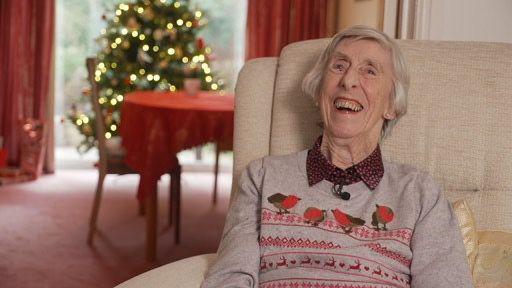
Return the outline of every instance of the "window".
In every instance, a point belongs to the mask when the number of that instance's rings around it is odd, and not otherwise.
[[[126,3],[130,1],[110,0],[57,0],[56,43],[55,112],[55,133],[57,146],[77,146],[83,137],[76,131],[75,126],[67,120],[61,121],[72,106],[76,106],[79,110],[91,110],[88,99],[82,96],[82,90],[88,86],[85,65],[85,59],[89,56],[96,55],[99,45],[95,39],[106,25],[101,16],[114,8],[118,3]],[[189,0],[191,7],[203,10],[209,22],[207,26],[201,31],[200,35],[212,49],[216,59],[212,62],[212,70],[223,79],[227,91],[233,91],[239,69],[243,66],[244,56],[246,1],[232,0]]]

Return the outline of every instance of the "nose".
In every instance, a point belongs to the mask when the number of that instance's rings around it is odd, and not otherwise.
[[[348,90],[354,88],[356,88],[359,84],[359,75],[354,67],[350,67],[342,77],[340,80],[340,86],[346,90]]]

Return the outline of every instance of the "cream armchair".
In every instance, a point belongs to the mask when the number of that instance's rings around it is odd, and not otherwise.
[[[499,43],[412,41],[399,41],[407,60],[411,78],[408,114],[402,118],[391,137],[382,144],[384,157],[396,161],[411,164],[430,173],[444,186],[447,197],[451,200],[464,198],[473,209],[477,229],[512,232],[512,45]],[[234,188],[241,170],[252,160],[267,155],[291,153],[309,147],[321,132],[317,125],[320,116],[312,100],[300,92],[302,78],[313,65],[319,54],[328,42],[327,38],[291,44],[284,49],[279,58],[263,58],[249,61],[240,73],[236,89],[234,153]],[[214,259],[214,253],[177,261],[140,275],[123,283],[117,287],[199,287],[206,269]]]

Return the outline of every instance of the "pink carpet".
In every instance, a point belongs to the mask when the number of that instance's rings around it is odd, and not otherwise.
[[[174,245],[172,230],[167,223],[168,207],[168,186],[169,180],[166,176],[159,182],[159,220],[158,259],[156,263],[146,263],[145,258],[145,222],[143,217],[138,216],[135,192],[139,177],[135,175],[117,176],[107,176],[104,186],[104,195],[101,205],[98,225],[99,229],[93,248],[85,244],[89,218],[98,174],[95,170],[60,170],[55,175],[45,176],[34,182],[0,187],[0,287],[111,287],[152,268],[180,259],[198,254],[215,252],[220,238],[227,208],[231,182],[231,173],[219,173],[219,201],[215,207],[211,202],[213,173],[188,172],[182,173],[182,240],[180,245]]]

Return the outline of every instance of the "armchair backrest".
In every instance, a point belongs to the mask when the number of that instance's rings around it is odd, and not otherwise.
[[[445,189],[445,193],[450,200],[466,198],[474,211],[478,229],[512,231],[512,44],[493,43],[403,40],[398,42],[404,52],[411,77],[408,113],[401,119],[390,137],[382,143],[384,157],[393,161],[410,164],[430,173]],[[263,156],[292,153],[310,147],[322,129],[318,126],[320,115],[312,100],[301,91],[301,82],[304,76],[313,66],[322,50],[327,46],[329,38],[295,43],[284,48],[279,58],[262,58],[248,61],[240,73],[236,88],[234,154],[234,176],[233,187],[236,192],[236,180],[242,170],[250,161]]]

